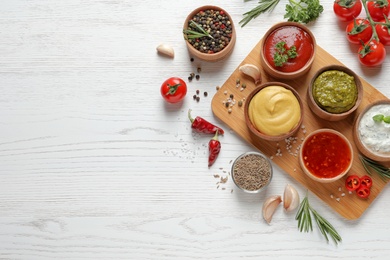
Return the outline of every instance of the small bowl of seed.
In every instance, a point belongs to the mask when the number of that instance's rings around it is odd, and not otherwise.
[[[246,152],[237,157],[233,163],[231,171],[233,181],[237,187],[245,192],[250,193],[258,193],[264,190],[268,186],[272,179],[273,171],[271,163],[267,157],[263,154],[259,152]]]
[[[236,34],[232,18],[225,10],[219,7],[210,5],[206,5],[195,9],[188,15],[184,23],[183,30],[183,35],[190,55],[201,60],[213,62],[219,61],[230,55],[234,47],[236,39]]]

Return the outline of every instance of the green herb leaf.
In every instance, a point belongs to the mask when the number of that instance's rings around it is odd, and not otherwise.
[[[276,51],[274,54],[273,60],[276,67],[281,67],[290,59],[296,58],[297,56],[296,48],[295,46],[291,46],[287,51],[286,47],[286,43],[284,41],[280,41],[275,45],[275,49]]]
[[[312,220],[311,215],[313,215],[314,220],[315,220],[320,231],[328,242],[329,240],[328,236],[330,236],[336,245],[343,240],[334,227],[313,208],[310,206],[307,193],[305,197],[302,201],[297,212],[295,220],[298,220],[298,227],[300,231],[308,232],[313,230],[312,225]]]
[[[385,123],[390,124],[390,116],[385,116],[381,114],[376,114],[378,115],[373,116],[373,120],[376,122],[381,123],[383,121]]]
[[[265,12],[272,12],[272,11],[276,6],[279,2],[281,0],[259,0],[259,5],[254,8],[251,10],[243,14],[244,18],[240,21],[239,20],[239,25],[240,23],[242,28],[243,27],[253,19],[254,19],[261,14]]]
[[[321,5],[319,0],[298,0],[300,1],[289,0],[289,4],[286,5],[286,10],[285,8],[286,13],[283,18],[287,18],[289,22],[290,21],[298,22],[303,23],[308,23],[312,21],[316,20],[323,11],[323,6]]]
[[[197,23],[191,20],[190,23],[190,27],[191,27],[198,30],[199,31],[195,31],[190,29],[184,29],[183,32],[185,39],[194,39],[204,37],[208,37],[212,39],[214,39],[208,32],[204,30],[204,28]]]
[[[382,179],[387,180],[385,179],[390,179],[390,168],[388,168],[382,165],[377,162],[366,157],[361,155],[359,155],[360,161],[361,161],[364,168],[369,175],[372,175],[370,169],[374,170]]]
[[[382,121],[384,117],[384,115],[380,114],[376,114],[378,115],[373,116],[373,120],[376,122],[382,122]]]

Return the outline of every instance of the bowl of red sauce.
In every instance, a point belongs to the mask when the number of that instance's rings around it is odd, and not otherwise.
[[[282,22],[274,25],[266,32],[261,43],[261,51],[260,58],[261,64],[267,74],[278,79],[291,79],[299,77],[307,73],[310,69],[314,60],[316,51],[316,41],[314,36],[310,30],[302,24],[294,22]]]
[[[299,162],[302,169],[311,179],[323,183],[329,183],[338,180],[347,174],[352,165],[353,159],[353,151],[352,146],[348,139],[344,135],[337,131],[332,129],[319,129],[309,134],[303,141],[299,154]]]

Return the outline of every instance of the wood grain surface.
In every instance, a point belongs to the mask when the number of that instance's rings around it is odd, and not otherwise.
[[[214,114],[224,122],[246,141],[253,145],[269,157],[285,171],[314,193],[331,207],[344,217],[348,219],[354,219],[359,218],[362,214],[370,205],[385,186],[388,183],[378,176],[373,176],[373,180],[376,184],[368,200],[359,199],[354,193],[350,194],[345,188],[345,180],[347,176],[335,182],[323,184],[308,178],[299,165],[298,152],[300,145],[307,134],[314,130],[322,128],[329,128],[337,130],[347,137],[352,144],[354,144],[353,135],[353,126],[356,116],[369,104],[375,101],[388,99],[381,93],[363,79],[361,79],[364,91],[362,103],[355,113],[345,120],[330,122],[317,117],[310,109],[307,104],[307,90],[311,80],[315,73],[323,67],[330,65],[344,65],[333,57],[319,46],[317,46],[317,52],[311,69],[305,76],[289,81],[281,81],[293,87],[298,91],[304,105],[303,114],[304,116],[303,125],[297,135],[293,136],[294,141],[287,140],[278,142],[274,142],[263,140],[251,133],[245,122],[244,110],[244,106],[235,105],[231,108],[226,108],[224,101],[226,101],[232,93],[237,103],[240,100],[245,100],[248,95],[256,86],[250,78],[238,70],[240,66],[246,64],[253,64],[259,67],[262,73],[262,83],[269,82],[278,82],[280,80],[269,77],[264,71],[260,63],[260,51],[261,39],[259,42],[226,81],[218,92],[214,96],[212,102],[212,107]],[[360,161],[358,152],[356,145],[353,145],[354,153],[354,160],[349,174],[364,173],[364,168]],[[238,78],[241,82],[239,86],[235,83]],[[242,82],[247,84],[246,88],[241,87]],[[227,110],[231,109],[231,113]]]
[[[358,219],[350,220],[343,217],[315,194],[308,192],[311,205],[337,229],[343,240],[338,246],[327,242],[314,224],[312,233],[299,232],[294,213],[288,214],[279,206],[270,225],[263,221],[261,207],[267,196],[282,194],[286,184],[294,185],[302,198],[308,189],[274,162],[274,179],[264,193],[254,195],[241,192],[229,178],[231,163],[241,153],[258,150],[214,115],[211,106],[213,96],[257,44],[268,28],[283,20],[286,1],[280,1],[272,13],[264,13],[244,27],[238,25],[244,13],[257,5],[258,1],[182,0],[152,1],[148,0],[1,0],[0,8],[0,259],[24,260],[83,259],[279,259],[323,260],[334,259],[387,259],[389,254],[390,189],[386,185]],[[218,5],[230,13],[236,26],[237,40],[233,52],[223,61],[211,63],[191,59],[181,33],[184,20],[192,10],[203,5]],[[360,65],[356,57],[356,46],[348,44],[344,34],[346,24],[337,22],[332,9],[333,0],[321,0],[325,9],[319,19],[308,25],[316,37],[318,45],[351,69],[386,96],[390,97],[389,77],[390,65],[389,55],[381,67],[369,68]],[[207,144],[211,137],[192,132],[187,115],[188,109],[192,109],[192,116],[200,116],[224,128],[226,133],[220,137],[222,149],[214,166],[207,168]],[[188,91],[184,102],[172,105],[164,102],[159,91],[162,82],[173,75],[186,79],[191,72],[197,73],[197,67],[201,67],[200,80],[187,81]],[[173,60],[156,53],[156,47],[162,43],[171,45],[176,53]],[[220,183],[220,177],[228,177],[227,183]],[[192,98],[199,92],[199,103]]]

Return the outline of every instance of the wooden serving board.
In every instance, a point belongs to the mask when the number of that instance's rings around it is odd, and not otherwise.
[[[345,135],[353,144],[354,152],[354,162],[349,174],[356,174],[363,177],[366,173],[358,157],[358,150],[354,144],[353,135],[353,125],[356,117],[363,109],[368,104],[374,101],[388,99],[384,95],[361,78],[364,90],[363,99],[358,109],[355,113],[345,120],[336,122],[331,122],[321,119],[314,115],[306,103],[307,97],[307,89],[310,81],[316,71],[322,67],[328,65],[335,64],[344,65],[318,45],[316,56],[311,70],[304,76],[297,79],[283,82],[289,84],[297,90],[301,97],[304,104],[304,114],[303,127],[298,131],[296,143],[291,143],[292,148],[286,148],[286,141],[274,142],[261,140],[250,132],[246,125],[244,117],[244,106],[238,106],[238,101],[246,98],[252,90],[256,87],[253,80],[239,71],[239,66],[249,63],[256,65],[261,69],[262,75],[262,82],[278,81],[265,74],[260,64],[260,41],[220,88],[214,96],[211,103],[213,113],[246,141],[253,145],[266,155],[270,157],[272,161],[331,207],[342,216],[348,219],[356,219],[360,217],[380,193],[385,186],[387,182],[383,180],[376,174],[372,176],[374,184],[371,189],[371,195],[367,200],[363,200],[357,197],[355,193],[350,194],[345,188],[344,184],[346,177],[333,183],[323,184],[314,181],[307,177],[300,167],[298,160],[297,150],[303,139],[306,135],[314,130],[321,128],[331,128],[339,131]],[[230,114],[224,103],[228,98],[232,93],[236,102],[231,109]],[[247,83],[245,89],[236,86],[236,79],[240,79],[241,83]],[[282,154],[278,153],[278,148]]]

